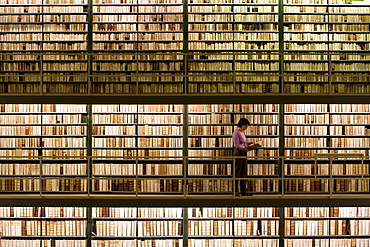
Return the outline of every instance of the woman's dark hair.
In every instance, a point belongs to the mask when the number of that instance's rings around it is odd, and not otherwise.
[[[244,125],[249,126],[250,124],[249,120],[245,118],[241,118],[238,122],[238,127],[242,127]]]

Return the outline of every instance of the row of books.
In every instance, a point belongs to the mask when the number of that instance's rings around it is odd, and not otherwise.
[[[141,157],[157,157],[157,159],[166,159],[164,160],[173,159],[180,159],[178,158],[173,158],[176,157],[182,156],[182,150],[138,150],[138,153],[134,150],[110,149],[99,149],[97,150],[93,150],[93,156],[95,156],[97,160],[98,159],[112,159],[111,156],[115,157],[115,159],[132,159],[136,154]]]
[[[22,15],[23,11],[18,15],[0,15],[0,20],[2,23],[11,22],[36,23],[45,23],[50,22],[54,23],[71,22],[85,22],[86,20],[86,16],[82,15],[47,15],[43,15],[39,13],[32,15],[31,16],[28,12],[28,15]],[[76,38],[71,40],[83,40],[85,39],[81,37],[82,35],[80,34],[76,34],[71,37],[75,36]],[[57,35],[55,34],[49,34],[43,37],[46,37],[44,38],[50,37],[54,37]],[[11,11],[8,11],[5,13],[14,14],[13,10],[15,10],[12,8]],[[59,40],[63,40],[63,38],[59,38]],[[53,38],[49,39],[46,40],[53,40]],[[24,39],[20,40],[24,42]],[[17,9],[20,10],[24,10],[22,9]]]
[[[135,217],[144,218],[182,218],[183,214],[183,209],[179,207],[158,207],[154,208],[150,207],[120,207],[94,207],[92,215],[96,218],[106,217],[121,218],[137,218]]]
[[[199,212],[200,219],[189,219],[189,245],[194,246],[216,246],[227,243],[232,246],[276,246],[278,239],[238,239],[238,232],[243,234],[239,236],[278,236],[278,220],[264,218],[276,217],[277,208],[189,208],[189,212]],[[304,246],[304,244],[335,244],[335,246],[365,246],[368,240],[360,237],[368,234],[367,231],[369,223],[367,218],[361,219],[355,219],[359,217],[367,217],[369,209],[365,207],[309,207],[307,208],[285,208],[286,213],[293,212],[296,219],[285,219],[284,239],[286,246]],[[95,238],[102,236],[109,236],[113,232],[117,236],[131,236],[135,238],[148,234],[159,237],[164,236],[182,237],[182,209],[156,208],[93,208],[93,212],[106,212],[100,216],[107,217],[104,221],[100,219],[95,220],[96,224],[96,233]],[[50,217],[71,217],[71,220],[42,220],[42,218],[32,219],[15,219],[19,217],[38,217],[38,213],[49,208],[26,208],[4,208],[9,212],[25,212],[25,215],[13,216],[15,220],[1,219],[1,226],[9,226],[5,231],[5,236],[17,238],[29,232],[33,234],[32,237],[41,236],[58,237],[64,231],[65,236],[86,236],[85,227],[86,220],[72,219],[76,217],[86,217],[85,214],[69,215],[58,214],[58,211],[70,210],[67,208],[53,208],[55,215]],[[148,245],[138,245],[138,240],[125,240],[92,240],[94,246],[146,246]],[[177,246],[179,240],[169,239],[167,245],[156,242],[166,240],[154,239],[139,241],[142,244],[146,241],[152,241],[150,246]],[[25,243],[30,244],[32,240],[10,240],[2,239],[0,243],[12,246],[23,247]],[[314,234],[324,237],[343,236],[339,239],[332,238],[322,239],[289,239],[289,237],[299,235],[310,236]],[[197,229],[214,229],[199,239],[192,239],[197,234],[191,234]],[[243,219],[234,218],[233,213],[237,214],[242,211],[246,212],[253,217],[258,217],[262,219]],[[329,216],[329,211],[334,216],[342,212],[347,219],[321,219]],[[144,218],[158,218],[167,216],[174,219],[164,220],[147,220]],[[50,241],[54,243],[61,240],[34,240],[41,246],[51,246],[49,245],[40,245],[40,241],[46,243]],[[67,239],[55,246],[64,246],[69,247]],[[220,231],[223,239],[207,239],[207,237],[220,236]],[[211,219],[215,217],[229,217],[230,220],[222,219]],[[252,229],[251,235],[245,234],[248,229]],[[138,220],[137,215],[144,216],[143,220]],[[123,217],[124,221],[108,218],[116,218]],[[115,212],[115,215],[106,215],[110,212]],[[82,242],[87,240],[73,240],[77,242]],[[258,212],[265,213],[258,216]],[[292,217],[288,213],[285,217]],[[135,233],[137,228],[139,230],[138,234]],[[308,217],[302,220],[301,217]]]
[[[222,222],[238,220],[266,220],[266,218],[279,218],[279,208],[275,207],[187,207],[188,214],[187,218],[195,222],[206,220],[213,222],[221,221]],[[367,221],[369,217],[370,207],[342,207],[334,206],[332,207],[284,207],[285,219],[294,222],[301,221],[305,222],[315,220],[321,220],[333,222],[338,222],[337,220],[344,220]],[[147,221],[157,218],[167,218],[170,220],[178,221],[183,219],[183,207],[92,207],[92,218],[98,220],[110,220],[110,223],[117,219],[134,221],[142,219]],[[0,216],[1,220],[12,218],[23,220],[30,218],[35,221],[44,220],[43,218],[56,218],[54,221],[58,220],[57,218],[86,218],[87,207],[42,207],[0,207]],[[162,219],[157,222],[163,222]]]
[[[271,220],[262,220],[259,222],[256,220],[241,221],[241,220],[228,221],[218,220],[217,221],[211,220],[204,220],[198,221],[190,220],[189,223],[189,236],[255,236],[259,235],[260,236],[277,235],[278,231],[278,226],[277,221]],[[258,223],[261,223],[260,227],[259,228]]]
[[[300,179],[302,180],[297,179],[294,179],[285,181],[284,186],[286,192],[316,192],[327,193],[329,190],[328,183],[329,183],[328,179]],[[333,179],[333,186],[332,190],[335,192],[365,192],[369,190],[369,185],[368,180],[348,179]]]
[[[194,207],[193,208],[189,208],[188,213],[188,218],[225,218],[223,217],[230,218],[252,218],[256,217],[269,218],[278,217],[278,208],[266,207],[261,208],[253,207],[204,207],[200,208]],[[285,210],[296,210],[300,208],[288,208]]]
[[[253,13],[243,14],[239,14],[243,12],[243,8],[240,10],[235,10],[236,7],[234,7],[234,11],[230,11],[229,7],[225,10],[225,14],[223,15],[217,14],[223,11],[214,10],[214,8],[209,8],[212,6],[190,6],[189,18],[189,22],[277,22],[277,13],[275,14],[266,13],[265,15],[260,14],[254,15]],[[206,12],[209,15],[203,14],[197,14],[198,11],[202,13]],[[213,13],[218,13],[214,15]]]
[[[137,175],[181,175],[183,170],[182,164],[137,164]],[[42,164],[43,175],[86,175],[86,164]],[[311,164],[286,164],[285,168],[285,175],[329,175],[329,164],[323,164],[315,165]],[[123,175],[132,176],[136,175],[136,166],[132,164],[93,164],[93,174],[98,175]],[[188,164],[188,175],[231,175],[231,164]],[[0,171],[1,175],[39,175],[40,164],[0,164]],[[332,175],[355,175],[368,174],[370,168],[365,164],[332,164],[332,170],[330,171]],[[278,174],[276,164],[248,164],[248,175],[274,175]]]
[[[78,13],[83,13],[85,12],[83,6],[80,4],[76,4],[70,3],[65,6],[57,4],[53,5],[55,6],[50,6],[46,3],[42,4],[42,3],[37,4],[38,6],[27,6],[28,4],[24,2],[20,4],[10,3],[7,4],[11,4],[14,6],[8,6],[2,9],[1,13],[15,13],[24,14],[31,13],[40,14],[40,15],[44,13],[57,13],[55,14],[64,13],[69,13],[73,14]],[[27,5],[25,6],[18,6],[20,5]],[[10,1],[8,2],[12,2],[14,1]]]
[[[107,61],[101,62],[94,62],[94,71],[130,71],[134,70],[147,71],[150,67],[154,70],[162,70],[165,68],[178,71],[180,70],[179,66],[182,66],[183,62],[182,60],[169,62],[157,61],[149,62],[145,60],[140,60],[136,61],[124,61],[113,63],[114,62],[107,63]],[[195,62],[193,61],[189,63],[191,66],[190,70],[199,70],[210,69],[210,65],[215,69],[222,65],[228,65],[220,71],[227,71],[231,70],[230,65],[234,64],[236,70],[277,70],[278,62],[255,61],[238,61],[232,62],[232,57],[230,57],[230,61],[224,62],[210,60],[206,62]],[[54,63],[51,61],[43,61],[42,66],[43,70],[52,71],[52,68],[59,71],[69,69],[73,71],[86,71],[86,62],[79,62],[70,60],[72,61]],[[311,70],[322,71],[324,72],[328,70],[328,64],[329,60],[325,60],[320,63],[316,64],[312,62],[304,62],[303,60],[297,61],[285,61],[284,65],[287,73],[291,71],[300,70],[306,70],[301,68],[308,66]],[[39,61],[35,61],[34,63],[27,62],[11,63],[3,63],[1,66],[4,71],[11,71],[20,70],[24,71],[35,70],[40,70]],[[350,63],[342,64],[342,60],[339,64],[332,60],[331,69],[338,71],[345,71],[352,70],[360,71],[366,70],[368,65],[360,61],[351,61]],[[215,49],[219,49],[216,44],[203,44],[208,47],[213,45]],[[150,44],[147,46],[163,46],[158,42],[157,44]],[[140,81],[150,81],[154,79],[141,78]],[[145,45],[138,47],[146,49]],[[219,57],[215,57],[219,61]],[[167,46],[169,44],[162,44]]]
[[[280,242],[276,239],[223,239],[189,239],[189,246],[192,247],[199,247],[197,246],[203,247],[210,246],[208,247],[224,246],[245,247],[278,247]]]
[[[0,234],[3,236],[14,236],[12,237],[21,236],[85,236],[86,234],[85,230],[86,226],[86,221],[80,220],[74,220],[52,221],[39,221],[17,220],[0,220]]]
[[[200,104],[196,105],[194,104],[190,104],[189,103],[188,108],[189,113],[205,112],[217,113],[224,112],[228,112],[233,113],[234,111],[237,112],[241,112],[239,111],[246,112],[250,112],[254,110],[246,110],[249,109],[254,109],[255,111],[264,109],[264,105],[253,105],[225,104]],[[267,108],[273,104],[266,104],[266,108]],[[262,108],[257,108],[260,107]]]
[[[1,239],[0,240],[0,244],[5,246],[14,247],[26,247],[30,246],[51,247],[55,246],[64,247],[85,247],[86,245],[86,240],[66,240],[68,239],[60,240],[31,240],[29,239],[21,240]],[[100,245],[96,245],[96,247],[100,247]],[[122,247],[126,245],[121,245]],[[131,245],[133,246],[137,247],[135,245]]]
[[[0,138],[0,146],[3,148],[20,148],[24,147],[28,148],[33,147],[35,148],[40,147],[86,147],[86,137],[76,137],[54,138],[42,138],[42,142],[38,136],[34,138]],[[127,142],[130,138],[124,138]],[[96,147],[101,147],[98,145],[96,145]]]
[[[39,169],[42,169],[42,174],[45,175],[86,175],[86,164],[80,163],[82,164],[42,164],[44,165],[36,164],[9,164],[3,163],[5,164],[0,164],[0,175],[21,175],[19,176],[26,175],[37,175],[41,174]],[[130,174],[128,173],[116,173],[119,174]],[[112,168],[109,166],[110,169],[114,169]],[[119,166],[123,167],[124,165]],[[95,165],[98,166],[98,164]],[[109,174],[111,173],[106,173]]]
[[[108,176],[123,176],[148,175],[159,176],[164,175],[181,176],[185,167],[181,164],[103,164],[98,163],[93,165],[93,174],[97,176],[101,175]],[[86,175],[86,164],[41,164],[23,164],[5,163],[0,165],[0,175],[4,176],[9,175],[25,176],[30,175],[39,175],[42,168],[42,175]],[[366,164],[333,164],[329,166],[329,164],[284,164],[284,175],[324,175],[329,176],[329,174],[336,175],[365,175],[369,173],[369,166]],[[231,170],[232,164],[188,164],[187,169],[188,175],[193,176],[218,175],[227,175],[231,176]],[[247,164],[248,175],[278,175],[277,164]]]
[[[367,30],[363,24],[354,24],[358,22],[355,22],[347,24],[331,22],[319,26],[316,24],[296,24],[287,22],[284,32],[301,32],[305,31],[312,32],[307,37],[318,37],[315,31],[328,32],[324,39],[316,42],[316,46],[304,49],[319,50],[328,50],[328,45],[323,41],[331,41],[331,49],[338,50],[346,49],[351,50],[356,50],[355,45],[350,41],[354,41],[350,35],[342,35],[348,43],[337,43],[332,38],[336,32],[366,32]],[[71,35],[63,34],[63,36],[51,36],[64,38],[61,40],[56,38],[49,40],[61,41],[65,40],[76,41],[84,41],[85,34],[76,36],[72,32],[87,32],[87,24],[74,24],[69,24],[69,27],[64,24],[50,24],[46,23],[42,24],[28,24],[22,27],[17,24],[9,24],[0,26],[3,32],[28,32],[32,31],[37,32],[69,32]],[[98,24],[93,24],[93,31],[112,31],[125,32],[129,31],[134,33],[148,31],[152,32],[157,31],[165,31],[169,33],[161,35],[168,37],[168,35],[174,36],[171,32],[182,32],[181,25],[176,23],[170,24],[141,23],[135,24],[131,24],[132,21],[127,24],[118,24],[118,19],[116,24],[108,24],[104,23]],[[223,32],[232,30],[237,31],[245,31],[252,30],[252,24],[243,24],[231,23],[227,24],[215,23],[206,25],[195,21],[189,23],[190,33],[195,32],[208,32],[206,31],[219,32],[224,36]],[[266,32],[277,31],[275,24],[253,24],[258,26],[258,32]],[[217,41],[221,43],[232,42],[243,42],[242,38],[235,38],[240,36],[240,34],[223,41]],[[14,42],[6,45],[7,50],[23,50],[16,47]],[[294,49],[293,45],[287,38],[285,46],[287,50]],[[44,42],[44,49],[56,49]],[[28,44],[36,47],[31,50],[38,50],[37,42]],[[86,50],[86,46],[76,46],[78,50]],[[68,46],[59,46],[58,49],[62,50],[66,50]],[[273,43],[268,39],[265,38],[261,40],[270,41],[275,47],[278,44]],[[329,31],[328,26],[329,24],[333,25],[333,29]],[[202,42],[198,42],[197,45],[202,45]],[[267,37],[270,35],[266,34],[262,37]],[[276,48],[270,48],[270,50],[276,50]],[[151,41],[148,38],[144,40]],[[26,41],[22,39],[19,42]],[[180,38],[179,42],[183,42]],[[99,47],[94,48],[99,50]],[[124,50],[129,50],[128,47]],[[134,43],[136,39],[131,42]],[[49,23],[55,23],[51,21]],[[227,49],[233,49],[232,47]]]
[[[369,121],[367,114],[350,114],[346,111],[342,113],[336,110],[332,111],[328,110],[328,105],[322,105],[323,109],[317,109],[313,111],[304,109],[292,110],[287,109],[285,116],[285,123],[294,125],[299,124],[313,123],[318,125],[323,124],[364,124],[364,126],[330,126],[330,133],[337,135],[344,134],[366,134],[368,131],[366,125]],[[134,124],[138,123],[143,125],[138,127],[138,133],[143,135],[159,133],[173,133],[174,129],[177,134],[181,133],[181,126],[175,126],[172,127],[166,126],[155,127],[147,125],[147,123],[168,124],[182,124],[181,111],[174,115],[157,114],[153,115],[148,113],[144,114],[98,114],[93,114],[93,124],[112,124],[110,123]],[[39,110],[36,110],[36,115],[3,115],[0,121],[1,124],[69,124],[78,124],[84,121],[84,114],[48,114],[48,108],[45,113],[39,116]],[[231,124],[233,118],[248,117],[253,123],[272,124],[278,124],[278,114],[219,114],[210,112],[210,114],[199,115],[197,114],[189,114],[189,124]],[[42,134],[49,133],[85,133],[86,126],[64,126],[42,126]],[[307,126],[288,126],[284,129],[290,133],[305,133],[309,132],[326,134],[328,130],[324,127],[316,126],[308,128]],[[15,133],[23,133],[26,135],[39,133],[39,129],[34,126],[23,127],[17,126],[3,126],[2,131],[6,134],[10,132]],[[217,132],[230,133],[232,126],[190,126],[190,135],[197,134],[207,128]],[[125,132],[134,133],[134,126],[122,126],[118,127],[108,126],[94,126],[94,129],[101,129],[109,133],[117,129],[118,133]],[[261,133],[267,133],[276,134],[277,126],[252,126],[248,134],[251,135]],[[307,113],[304,116],[301,112]],[[71,111],[66,108],[66,112]]]
[[[29,217],[86,217],[86,212],[85,208],[81,207],[0,207],[0,218],[7,218],[12,217],[16,218]]]
[[[181,221],[120,221],[96,221],[96,236],[113,236],[118,237],[123,236],[127,237],[128,236],[134,237],[149,236],[182,236],[182,230]]]
[[[183,245],[183,240],[181,239],[173,239],[175,240],[167,239],[142,239],[140,240],[93,240],[92,243],[92,247],[145,247],[154,247],[152,246],[159,247],[182,247]]]
[[[327,217],[359,217],[364,218],[368,217],[369,209],[368,207],[329,207],[331,208],[325,207],[292,207],[288,208],[285,208],[285,216],[288,217],[304,218]]]
[[[306,5],[316,4],[320,5],[333,4],[339,5],[344,4],[355,4],[352,2],[346,3],[348,2],[343,3],[342,1],[338,0],[285,0],[284,3],[285,4],[308,4]]]
[[[322,84],[292,84],[288,83],[290,84],[285,84],[284,87],[283,91],[286,93],[325,93],[329,92],[328,87],[328,85]],[[336,90],[337,93],[344,93],[344,92],[340,90]],[[298,78],[301,79],[303,78]]]
[[[341,220],[290,220],[286,221],[285,228],[285,233],[288,235],[313,236],[322,235],[320,236],[329,235],[369,235],[369,220],[366,219],[362,220]]]
[[[252,22],[277,22],[277,15],[273,14],[257,15],[250,14],[246,15],[241,15],[236,12],[221,15],[213,14],[211,10],[199,11],[199,9],[204,9],[204,6],[190,7],[195,8],[197,12],[210,12],[210,15],[189,13],[189,22]],[[136,22],[140,23],[149,22],[182,22],[182,15],[176,14],[163,14],[156,16],[149,16],[145,15],[145,11],[140,11],[139,7],[139,13],[132,12],[133,15],[95,15],[93,19],[95,23],[100,22],[104,23],[109,22],[125,22],[129,23]],[[6,15],[0,16],[0,20],[3,22],[8,22],[39,23],[45,25],[49,23],[54,23],[54,25],[65,22],[86,22],[86,16],[82,15],[48,15],[42,18],[42,14],[38,13],[34,15],[22,15],[20,12],[20,15],[4,16]],[[344,16],[328,16],[325,12],[322,16],[318,15],[313,16],[312,14],[302,15],[286,14],[284,20],[285,23],[296,22],[327,22],[334,25],[339,25],[343,26],[345,22],[352,23],[367,22],[369,21],[368,16],[354,16],[353,14]],[[321,35],[325,40],[328,39],[327,34],[316,34],[312,33],[306,35]],[[76,37],[83,37],[85,36],[77,33]],[[304,23],[301,25],[308,26],[313,24]],[[6,13],[14,14],[13,10]],[[183,12],[181,8],[178,12],[179,13]],[[348,34],[343,36],[348,38]],[[71,40],[81,40],[81,38],[77,39]]]
[[[308,164],[285,164],[285,175],[329,175],[329,173],[333,175],[354,175],[367,174],[369,170],[368,165],[364,164],[333,164],[332,163],[330,173],[329,170],[329,164],[314,164],[316,165]]]
[[[285,240],[285,243],[287,247],[293,247],[299,246],[297,247],[312,246],[310,245],[317,246],[329,246],[352,247],[352,246],[356,247],[365,246],[369,246],[370,244],[370,243],[369,239],[344,239],[340,238],[342,239],[289,239]]]
[[[41,191],[58,192],[65,191],[86,192],[87,185],[87,181],[83,179],[54,179],[50,178],[50,179],[46,178],[42,180],[42,184],[40,186],[40,180],[36,178],[11,178],[7,179],[0,179],[0,191],[4,192],[8,191],[17,192],[37,192]]]

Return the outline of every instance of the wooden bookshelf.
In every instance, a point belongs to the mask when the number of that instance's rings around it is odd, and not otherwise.
[[[82,53],[87,53],[87,1],[62,1],[64,3],[36,1],[14,1],[0,3],[3,10],[0,14],[1,26],[0,45],[2,49],[1,60],[1,78],[2,84],[0,88],[0,93],[87,93],[87,55]]]
[[[233,146],[231,135],[240,117],[245,117],[252,122],[246,133],[248,140],[261,143],[262,147],[248,154],[247,184],[252,193],[303,193],[367,193],[369,186],[369,163],[364,157],[369,156],[369,104],[288,104],[281,106],[274,104],[220,104],[188,105],[161,104],[155,105],[119,104],[103,105],[39,104],[2,104],[0,108],[0,151],[2,155],[0,162],[0,193],[88,193],[88,178],[92,178],[91,192],[105,194],[185,194],[232,194],[233,163],[232,156]],[[285,156],[280,167],[278,156],[281,151]],[[283,173],[285,180],[282,187],[278,182]],[[86,156],[91,153],[92,158]]]
[[[98,207],[87,208],[83,207],[0,207],[0,244],[11,247],[26,246],[30,244],[36,244],[42,246],[73,246],[82,247],[88,245],[95,247],[111,247],[115,246],[142,247],[152,246],[157,247],[168,246],[173,247],[206,245],[212,247],[227,244],[232,247],[238,247],[248,245],[263,245],[267,247],[306,245],[334,245],[359,247],[367,244],[369,240],[368,234],[369,207],[338,207],[331,207],[206,207]],[[92,227],[86,230],[87,222],[92,222]],[[278,228],[284,225],[284,229]]]
[[[39,93],[52,94],[95,93],[99,94],[134,93],[144,94],[225,93],[369,93],[369,67],[369,1],[340,1],[336,0],[284,1],[280,5],[276,0],[230,2],[225,0],[213,2],[199,0],[187,2],[187,10],[182,1],[107,1],[95,0],[90,3],[86,0],[76,1],[32,1],[4,0],[0,14],[0,76],[0,93],[34,94]]]
[[[85,246],[87,242],[86,221],[87,217],[85,208],[69,207],[0,207],[0,231],[1,237],[0,244],[7,246],[26,246],[32,244],[36,244],[37,246],[66,245]]]
[[[183,131],[182,120],[182,105],[96,105],[93,109],[93,152],[94,160],[93,169],[93,174],[96,178],[94,185],[94,191],[99,192],[108,192],[113,191],[135,193],[133,192],[146,193],[179,193],[183,191],[181,178],[183,173],[182,157],[182,135]]]
[[[220,208],[204,207],[202,208],[189,208],[189,216],[188,220],[189,230],[189,246],[198,246],[202,244],[207,244],[210,246],[215,246],[224,244],[228,244],[232,246],[242,246],[248,243],[257,245],[264,244],[267,246],[278,246],[279,241],[277,237],[278,233],[278,223],[279,216],[276,208],[264,208],[240,207]]]
[[[362,158],[368,155],[368,150],[365,146],[368,141],[367,134],[367,121],[368,114],[366,114],[368,106],[363,104],[331,104],[305,105],[296,104],[292,105],[285,105],[285,139],[285,155],[298,157],[285,160],[284,169],[285,176],[290,177],[285,183],[285,191],[294,193],[303,192],[314,192],[327,193],[332,190],[335,193],[348,193],[352,191],[356,191],[360,193],[366,193],[368,186],[368,179],[356,179],[356,177],[367,177],[369,174],[368,169],[368,163]],[[324,154],[317,159],[309,161],[305,158],[316,154]]]
[[[86,105],[51,105],[47,104],[41,105],[4,104],[0,106],[2,119],[0,128],[2,133],[1,151],[4,157],[1,162],[1,191],[6,192],[29,193],[45,192],[60,193],[77,192],[81,193],[86,191],[86,179],[87,173],[86,158],[87,152],[86,140],[87,136],[86,109]]]
[[[188,171],[188,176],[195,179],[189,180],[189,192],[195,193],[204,192],[231,193],[232,189],[232,185],[231,181],[224,178],[232,178],[233,162],[226,156],[232,156],[233,152],[233,145],[231,137],[237,123],[241,117],[245,117],[250,120],[251,124],[247,131],[247,135],[248,141],[260,142],[263,147],[257,151],[248,153],[249,156],[255,156],[259,155],[265,157],[260,159],[251,159],[248,163],[248,178],[262,178],[259,180],[247,180],[248,187],[254,192],[278,192],[277,180],[270,179],[277,175],[277,161],[267,157],[272,156],[277,156],[278,144],[278,110],[277,105],[269,104],[264,105],[256,104],[243,104],[229,105],[224,105],[189,105],[189,156],[195,156],[189,160]],[[218,176],[220,180],[212,179]],[[219,183],[219,187],[214,186]]]
[[[358,246],[368,243],[368,239],[366,236],[368,230],[366,226],[368,219],[368,212],[369,208],[365,207],[317,207],[301,208],[285,208],[285,246],[306,245],[314,245],[318,244],[325,245]]]
[[[130,1],[123,3],[108,2],[97,0],[93,2],[93,48],[96,53],[93,57],[93,92],[100,93],[183,93],[183,54],[183,30],[183,3],[179,1],[162,2]]]
[[[95,233],[92,242],[93,246],[148,246],[161,246],[165,245],[170,246],[182,246],[184,240],[182,239],[183,233],[183,208],[136,208],[117,208],[101,207],[99,208],[93,208],[93,213],[92,218],[95,223]]]

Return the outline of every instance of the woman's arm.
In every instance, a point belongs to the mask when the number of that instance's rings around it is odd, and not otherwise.
[[[239,149],[238,150],[244,151],[246,152],[250,150],[245,147],[246,142],[241,141],[241,139],[238,133],[236,132],[238,131],[235,131],[232,136],[232,137],[234,144],[235,148]]]

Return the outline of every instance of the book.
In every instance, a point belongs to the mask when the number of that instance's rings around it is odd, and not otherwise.
[[[248,148],[246,149],[254,149],[262,147],[261,144],[257,143],[253,143],[244,147]]]

